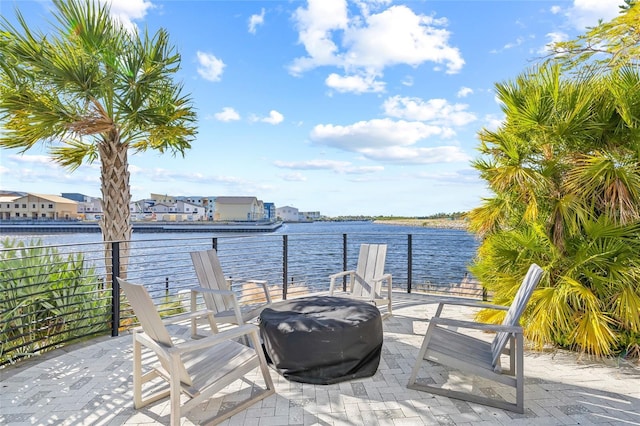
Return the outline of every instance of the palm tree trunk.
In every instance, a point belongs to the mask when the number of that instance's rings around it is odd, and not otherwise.
[[[128,145],[121,143],[119,132],[115,130],[111,130],[98,145],[99,155],[101,162],[101,184],[103,215],[100,224],[105,245],[105,261],[107,276],[107,282],[113,283],[113,266],[111,260],[111,242],[118,241],[120,248],[120,267],[119,276],[125,279],[128,265],[129,242],[132,234],[132,227],[130,219],[130,204],[131,200],[128,165]]]

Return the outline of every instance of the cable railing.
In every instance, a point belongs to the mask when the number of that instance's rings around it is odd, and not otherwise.
[[[183,311],[188,304],[188,292],[197,282],[189,252],[215,248],[225,274],[241,302],[258,297],[253,288],[243,284],[252,279],[267,280],[273,300],[299,297],[306,294],[329,291],[329,274],[355,268],[361,243],[387,244],[386,272],[393,275],[393,290],[408,293],[430,293],[486,299],[483,289],[467,274],[467,267],[475,255],[477,241],[467,232],[445,230],[428,234],[375,233],[339,234],[269,234],[233,236],[137,239],[126,242],[127,250],[121,252],[122,242],[71,244],[48,246],[13,246],[6,240],[0,252],[0,335],[0,366],[5,364],[64,345],[70,342],[108,334],[116,336],[123,330],[135,324],[135,319],[112,276],[121,276],[132,282],[144,284],[148,289],[161,314],[167,316]]]

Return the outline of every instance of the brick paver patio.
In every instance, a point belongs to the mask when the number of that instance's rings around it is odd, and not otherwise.
[[[623,360],[592,361],[564,351],[526,352],[525,357],[525,414],[514,413],[407,389],[406,384],[430,316],[434,313],[438,297],[396,294],[394,304],[394,316],[384,321],[384,346],[379,370],[373,377],[332,385],[314,385],[289,382],[272,370],[277,393],[222,423],[230,425],[424,425],[569,424],[640,425],[640,367]],[[168,400],[163,400],[137,411],[132,405],[132,355],[130,334],[115,338],[101,338],[0,370],[0,425],[50,424],[73,425],[137,425],[166,424],[168,420]],[[463,377],[435,365],[422,371],[435,382],[444,381],[492,396],[511,398],[510,392],[489,382]],[[212,399],[185,417],[183,424],[196,424],[203,418],[233,403],[233,396]],[[456,308],[451,311],[457,318],[471,318],[473,311],[467,308]],[[252,391],[246,383],[239,383],[233,390]]]

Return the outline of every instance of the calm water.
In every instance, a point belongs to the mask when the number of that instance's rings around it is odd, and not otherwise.
[[[277,236],[288,235],[288,276],[293,280],[303,282],[314,287],[327,285],[329,271],[338,272],[342,266],[343,234],[348,238],[348,269],[354,267],[360,243],[388,243],[387,270],[393,274],[394,288],[405,286],[409,279],[408,265],[409,235],[411,235],[411,281],[414,286],[425,285],[450,285],[461,282],[467,270],[467,266],[475,255],[478,243],[474,237],[466,231],[380,224],[369,222],[314,222],[310,223],[288,223],[272,233],[244,233],[233,235],[229,233],[183,233],[133,234],[132,238],[140,247],[153,245],[153,256],[149,248],[141,255],[154,261],[153,270],[158,272],[159,280],[169,279],[173,281],[175,273],[166,268],[167,259],[174,255],[179,256],[189,263],[187,251],[201,250],[208,239],[219,236],[218,246],[224,269],[235,276],[241,276],[247,269],[260,270],[265,275],[274,274],[270,282],[282,281],[277,274],[281,269],[276,266],[282,263],[281,251],[273,242],[282,240]],[[43,245],[55,245],[97,243],[101,242],[101,233],[54,233],[50,234],[5,234],[1,236],[29,243],[39,239]],[[102,249],[94,245],[95,257],[101,257]],[[244,264],[234,265],[232,258],[243,258]],[[180,254],[175,253],[178,246]],[[199,247],[195,242],[199,238]]]

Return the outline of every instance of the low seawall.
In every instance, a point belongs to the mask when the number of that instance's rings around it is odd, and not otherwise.
[[[218,233],[231,232],[235,233],[272,232],[283,226],[281,222],[269,223],[252,222],[232,223],[191,222],[193,223],[157,222],[152,223],[144,222],[133,222],[132,224],[134,233],[152,233],[207,232]],[[6,222],[0,224],[0,233],[4,234],[21,233],[100,233],[101,231],[97,222],[65,222],[21,223],[17,222]]]

